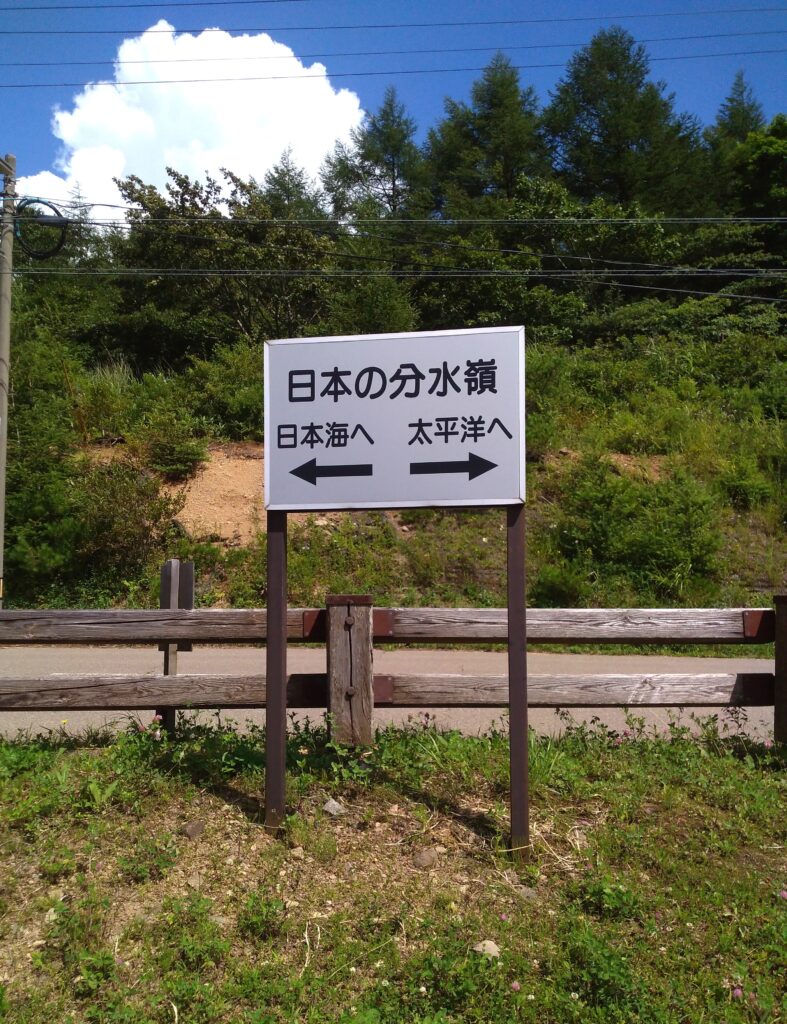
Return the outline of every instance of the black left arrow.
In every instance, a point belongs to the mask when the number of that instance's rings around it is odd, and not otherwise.
[[[317,478],[369,476],[373,476],[373,464],[367,464],[318,466],[316,457],[289,472],[293,475],[316,486]]]

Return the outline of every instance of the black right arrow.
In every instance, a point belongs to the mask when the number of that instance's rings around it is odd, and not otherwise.
[[[470,452],[467,460],[461,461],[428,462],[410,463],[410,475],[426,475],[450,473],[467,473],[469,481],[497,467],[496,464]]]
[[[316,457],[289,472],[293,475],[315,486],[318,478],[331,477],[373,476],[373,464],[361,464],[318,466]]]

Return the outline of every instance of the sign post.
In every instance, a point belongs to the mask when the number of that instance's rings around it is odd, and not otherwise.
[[[527,771],[527,706],[524,565],[525,539],[524,511],[525,489],[524,328],[508,327],[415,333],[275,340],[265,345],[265,498],[269,535],[266,825],[276,828],[284,812],[284,747],[286,720],[286,512],[294,511],[450,506],[506,506],[508,510],[508,575],[512,823],[512,848],[519,852],[528,846]]]

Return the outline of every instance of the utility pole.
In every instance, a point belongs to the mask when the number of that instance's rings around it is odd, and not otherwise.
[[[16,157],[8,153],[4,159],[0,157],[0,168],[4,181],[2,211],[2,220],[0,224],[0,608],[2,608],[4,593],[4,559],[7,435],[9,391],[11,310],[14,229],[14,203],[16,188]]]

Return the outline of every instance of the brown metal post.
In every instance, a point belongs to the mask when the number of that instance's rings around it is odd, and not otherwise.
[[[174,609],[178,607],[178,603],[180,584],[180,563],[178,559],[169,559],[162,568],[160,582],[160,609]],[[160,646],[164,654],[163,675],[177,675],[177,657],[178,645],[167,643]],[[176,709],[172,707],[156,708],[156,714],[161,717],[162,727],[170,737],[174,737],[176,721]]]
[[[372,598],[368,595],[336,595],[327,597],[327,655],[329,720],[332,739],[344,745],[370,745],[373,740],[372,714],[374,705],[373,682],[373,619]]]
[[[526,533],[524,504],[507,506],[507,583],[510,761],[511,815],[511,847],[515,859],[521,861],[526,858],[529,848],[528,710],[526,644],[526,605],[525,594],[526,578],[525,555]]]
[[[777,743],[787,744],[787,594],[774,597],[775,611],[775,679],[774,702],[774,738]]]
[[[276,831],[283,824],[285,809],[287,680],[287,512],[267,511],[267,637],[266,660],[266,769],[265,792],[265,828]]]

